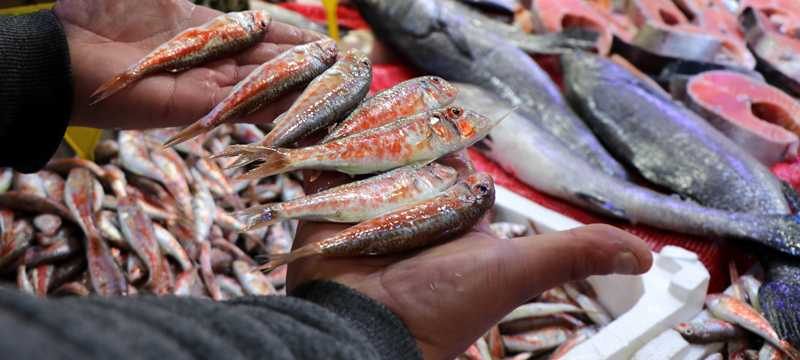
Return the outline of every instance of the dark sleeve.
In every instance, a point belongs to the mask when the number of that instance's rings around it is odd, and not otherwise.
[[[46,163],[59,145],[68,123],[73,97],[73,91],[70,74],[69,51],[63,29],[52,11],[42,11],[32,14],[20,16],[0,16],[0,167],[9,166],[24,172],[36,171]]]
[[[145,296],[113,299],[94,298],[39,299],[12,289],[0,289],[0,354],[7,359],[333,359],[421,359],[416,343],[402,323],[385,307],[344,286],[329,282],[314,282],[300,288],[295,296],[246,297],[218,303],[205,299]]]

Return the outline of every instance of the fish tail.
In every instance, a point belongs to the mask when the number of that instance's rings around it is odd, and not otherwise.
[[[168,148],[177,145],[209,131],[212,127],[208,126],[206,121],[204,121],[204,118],[183,129],[179,132],[171,137],[163,144],[163,148]]]
[[[302,247],[289,253],[279,254],[274,254],[266,255],[267,262],[257,267],[256,270],[259,270],[263,272],[268,272],[278,267],[292,262],[299,259],[315,255],[322,254],[322,249],[319,243],[314,243]]]
[[[118,75],[100,86],[90,97],[91,101],[89,105],[92,106],[102,101],[141,78],[141,75],[130,71],[127,71]]]
[[[257,179],[283,173],[288,171],[295,170],[291,153],[286,149],[262,147],[261,153],[259,155],[259,159],[263,161],[263,163],[257,167],[239,176],[240,179]]]

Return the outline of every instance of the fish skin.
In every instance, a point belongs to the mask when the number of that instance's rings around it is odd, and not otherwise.
[[[127,130],[123,130],[118,133],[118,142],[120,146],[119,160],[122,167],[129,172],[157,181],[164,184],[164,176],[160,168],[153,163],[148,150],[145,137],[141,131]]]
[[[507,322],[503,322],[499,324],[501,332],[505,334],[513,334],[531,331],[545,327],[554,326],[564,327],[570,329],[577,329],[587,326],[582,321],[566,313],[562,313],[556,315],[541,317],[524,318]]]
[[[71,222],[76,222],[75,218],[70,211],[60,202],[56,202],[48,198],[27,193],[23,193],[16,191],[8,191],[0,195],[0,207],[5,207],[9,209],[24,211],[35,213],[51,213]]]
[[[169,286],[168,275],[163,256],[154,232],[152,221],[139,206],[135,196],[118,197],[117,213],[119,225],[125,240],[136,255],[142,262],[148,274],[145,284],[157,294],[162,295],[167,293]]]
[[[45,170],[42,170],[37,173],[41,179],[46,193],[47,197],[55,201],[63,201],[64,183],[64,179],[59,175],[53,172]]]
[[[201,157],[205,157],[209,155],[208,151],[202,146],[207,137],[205,136],[200,136],[173,146],[175,150],[181,153],[193,156]],[[180,132],[180,128],[176,127],[169,128],[149,129],[144,131],[145,136],[150,140],[159,145],[164,143],[172,137]]]
[[[442,78],[434,76],[424,76],[407,80],[378,93],[372,97],[365,100],[323,139],[320,143],[325,143],[335,139],[351,135],[358,132],[384,125],[398,119],[450,105],[455,99],[457,91],[452,85]]]
[[[241,209],[245,207],[231,185],[223,171],[216,162],[208,158],[200,158],[195,163],[194,167],[199,173],[203,175],[206,180],[206,184],[213,193],[216,187],[220,197],[224,197],[228,203],[237,209]]]
[[[225,275],[217,274],[215,276],[215,280],[219,285],[223,298],[227,300],[230,299],[244,296],[244,292],[241,286],[237,280]]]
[[[329,39],[324,39],[306,44],[297,46],[279,55],[254,69],[248,76],[237,84],[226,98],[221,101],[205,116],[169,139],[164,143],[165,147],[173,146],[207,132],[226,122],[236,120],[259,109],[263,106],[272,102],[281,96],[304,85],[321,74],[334,63],[337,55],[336,45],[334,41]]]
[[[258,0],[250,2],[250,8],[254,10],[266,10],[272,17],[276,21],[288,24],[296,27],[313,31],[322,34],[327,34],[327,30],[326,27],[310,20],[301,14],[281,6],[272,4],[265,1]]]
[[[554,351],[550,356],[550,360],[555,360],[566,359],[566,355],[573,349],[580,344],[584,342],[593,336],[597,333],[597,329],[591,326],[587,326],[576,331],[565,341],[560,345]]]
[[[11,168],[3,168],[0,171],[0,194],[4,193],[10,189],[12,184],[13,184],[14,172]]]
[[[253,124],[237,123],[233,125],[233,137],[241,143],[247,143],[245,144],[254,143],[260,141],[265,135],[263,131],[257,126]]]
[[[83,297],[89,296],[91,293],[89,289],[83,284],[77,281],[74,281],[63,284],[55,289],[52,293],[57,296],[62,296],[69,295]]]
[[[606,326],[614,320],[613,319],[606,309],[596,300],[582,293],[572,284],[566,282],[563,287],[568,296],[574,301],[585,311],[587,316],[597,325],[602,326]]]
[[[193,202],[194,224],[193,228],[194,238],[197,243],[201,243],[208,242],[208,238],[214,221],[214,216],[216,212],[216,204],[201,174],[193,168],[191,170],[194,176],[194,193]]]
[[[179,265],[182,271],[189,271],[193,266],[190,258],[185,250],[182,246],[169,231],[157,223],[153,223],[153,228],[155,237],[163,253],[173,258]]]
[[[425,246],[429,246],[462,234],[472,228],[494,204],[494,184],[491,176],[484,173],[476,173],[456,184],[439,196],[397,210],[353,226],[339,233],[319,242],[303,246],[287,254],[268,255],[269,261],[258,269],[268,270],[304,257],[316,255],[329,256],[374,256],[401,252]]]
[[[351,223],[364,221],[419,201],[425,200],[438,195],[454,184],[457,179],[457,172],[451,168],[434,163],[421,168],[412,165],[396,169],[386,173],[362,180],[342,185],[317,193],[285,202],[268,204],[247,209],[237,214],[246,225],[245,230],[251,230],[289,219]]]
[[[335,63],[312,81],[300,95],[290,108],[273,122],[274,127],[258,144],[263,146],[278,147],[287,147],[309,134],[321,129],[325,128],[346,116],[352,110],[363,100],[369,90],[372,76],[372,67],[371,62],[364,54],[357,50],[350,50],[344,53],[340,53]]]
[[[489,33],[503,39],[519,49],[531,55],[546,54],[558,54],[564,51],[579,49],[589,51],[594,50],[598,34],[582,29],[569,29],[559,32],[547,32],[539,34],[530,34],[515,26],[501,22],[455,0],[435,0],[441,8],[440,16],[448,20],[448,25],[453,22],[457,23],[460,27],[467,27],[477,32]],[[453,41],[460,41],[457,36],[453,35]],[[462,48],[462,51],[470,51]]]
[[[202,298],[208,298],[208,294],[198,274],[198,269],[191,269],[191,270],[180,273],[176,278],[173,294],[177,296],[188,296]]]
[[[151,74],[167,71],[172,72],[177,72],[241,51],[258,43],[264,38],[272,19],[266,11],[254,11],[234,12],[221,15],[212,19],[200,26],[186,29],[159,46],[127,69],[100,86],[90,97],[90,106],[102,101],[131,84]]]
[[[76,168],[70,171],[65,186],[65,203],[85,234],[85,248],[90,280],[93,290],[101,296],[123,296],[128,294],[128,285],[124,275],[113,258],[107,245],[101,238],[94,222],[93,203],[95,199],[94,193],[95,189],[94,182],[94,177],[89,170],[82,168]]]
[[[762,285],[762,282],[751,275],[745,274],[740,277],[738,281],[739,281],[741,287],[747,295],[748,302],[757,310],[761,311],[760,310],[759,298],[758,297],[759,289]]]
[[[796,347],[800,346],[800,308],[800,302],[787,300],[792,299],[797,299],[800,292],[800,260],[772,256],[765,262],[766,270],[766,280],[758,291],[758,301],[762,312],[772,325],[778,334],[789,341]]]
[[[253,179],[300,169],[333,170],[352,175],[370,173],[389,170],[411,164],[427,163],[447,154],[466,148],[483,138],[493,127],[504,119],[490,119],[472,111],[464,111],[461,107],[452,106],[445,108],[411,116],[383,126],[358,133],[323,144],[297,149],[279,149],[246,145],[235,149],[243,149],[257,153],[264,163],[255,169],[243,174],[242,178]]]
[[[355,3],[364,17],[381,39],[387,41],[399,52],[424,71],[451,81],[464,82],[483,87],[494,93],[561,140],[567,147],[607,173],[623,178],[627,177],[625,170],[603,147],[591,131],[575,113],[571,111],[558,88],[547,75],[529,56],[501,38],[463,25],[463,19],[442,16],[442,5],[436,1],[417,0],[403,1],[377,0],[356,0]],[[467,48],[472,56],[465,55],[459,48]]]
[[[732,339],[742,338],[747,336],[747,332],[740,327],[727,321],[712,318],[699,321],[682,322],[675,326],[674,328],[684,339],[693,344],[707,344],[717,342],[726,342]]]
[[[211,249],[209,241],[204,241],[199,244],[200,249],[199,254],[199,266],[200,276],[202,279],[208,292],[215,301],[222,301],[222,294],[218,284],[217,285],[211,263]]]
[[[17,268],[17,273],[16,284],[18,289],[23,292],[34,295],[35,293],[33,286],[27,273],[26,267],[24,264],[20,264]]]
[[[244,261],[240,260],[235,260],[232,265],[233,271],[244,291],[248,295],[264,296],[274,294],[277,292],[276,290],[266,276],[260,272],[255,270],[257,269],[249,265]]]
[[[781,339],[766,319],[754,309],[750,306],[743,302],[725,295],[713,294],[706,297],[706,305],[710,312],[716,317],[736,324],[756,334],[762,338],[767,342],[777,347],[783,351],[788,355],[792,356],[796,354],[796,350],[787,342]]]
[[[185,175],[188,171],[185,164],[178,154],[172,148],[165,148],[151,151],[151,157],[154,164],[159,167],[163,175],[165,187],[174,198],[182,214],[190,219],[193,219],[192,204],[192,196]]]
[[[571,331],[560,327],[549,327],[529,332],[515,335],[505,335],[502,337],[506,350],[513,352],[536,352],[553,349],[566,342],[571,334]]]
[[[42,197],[47,197],[47,193],[42,179],[38,173],[32,173],[28,174],[22,173],[18,173],[15,177],[13,185],[13,189],[20,192],[34,195]]]
[[[582,313],[586,311],[570,304],[545,303],[530,303],[519,306],[507,315],[500,321],[501,323],[514,321],[516,320],[533,317],[543,317],[565,313]]]
[[[62,236],[58,238],[51,244],[44,246],[38,246],[30,248],[25,254],[24,263],[30,267],[45,263],[55,263],[74,256],[80,253],[82,247],[79,240],[70,234],[71,235]]]
[[[0,216],[2,223],[0,226],[2,237],[2,243],[0,247],[0,269],[11,264],[17,259],[24,254],[31,245],[34,233],[33,227],[25,220],[14,220],[13,214],[9,211],[1,209],[2,213]]]
[[[49,214],[41,214],[34,217],[33,222],[34,226],[42,233],[45,235],[50,236],[54,235],[59,229],[62,223],[61,218],[55,215]]]
[[[800,225],[791,216],[765,215],[729,212],[701,206],[695,203],[668,196],[604,174],[565,148],[561,142],[529,120],[513,111],[503,122],[492,130],[481,151],[519,179],[538,190],[592,211],[636,223],[644,223],[658,228],[690,234],[723,236],[762,243],[788,254],[800,255]],[[496,101],[481,107],[482,111],[490,115],[507,114],[509,110],[505,104]],[[469,86],[481,99],[492,99],[492,95]],[[594,179],[590,183],[580,179]],[[461,89],[466,89],[465,85],[457,85]],[[527,159],[523,163],[518,159]]]
[[[781,360],[785,359],[785,356],[779,349],[768,343],[765,343],[759,351],[758,356],[758,360]]]
[[[590,54],[566,54],[561,57],[568,97],[613,153],[635,167],[649,181],[690,197],[707,206],[724,210],[768,214],[789,214],[789,209],[779,183],[769,170],[700,117],[672,100],[652,91],[635,76],[619,65]]]

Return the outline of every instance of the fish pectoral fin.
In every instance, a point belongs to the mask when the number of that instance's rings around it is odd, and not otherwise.
[[[591,194],[583,193],[579,192],[574,194],[580,199],[590,206],[602,212],[613,216],[618,218],[627,219],[627,216],[624,210],[618,207],[604,198]]]

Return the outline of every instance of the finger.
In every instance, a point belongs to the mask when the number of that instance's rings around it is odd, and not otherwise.
[[[325,35],[312,31],[300,28],[276,21],[273,21],[270,26],[263,42],[282,44],[289,44],[296,45],[303,44],[322,39]]]

